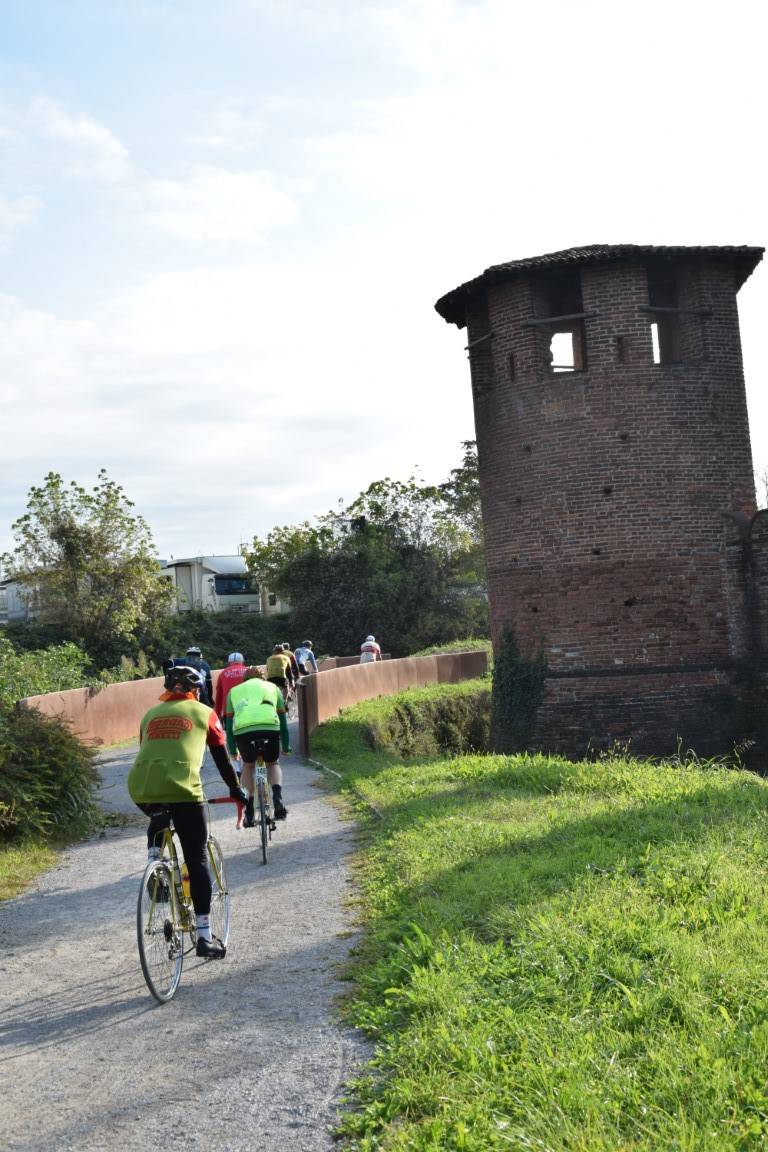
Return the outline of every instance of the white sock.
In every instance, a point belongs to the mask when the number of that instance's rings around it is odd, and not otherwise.
[[[208,942],[212,942],[212,934],[210,926],[210,915],[196,915],[197,935]]]

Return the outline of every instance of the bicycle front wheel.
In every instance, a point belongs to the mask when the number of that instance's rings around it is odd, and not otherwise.
[[[262,862],[265,866],[267,862],[267,854],[269,835],[269,827],[268,823],[269,819],[266,790],[267,786],[265,780],[261,779],[258,782],[258,797],[260,829],[261,835]]]
[[[211,836],[208,841],[208,851],[212,885],[212,894],[210,916],[210,923],[212,934],[220,940],[222,944],[227,945],[230,929],[231,902],[226,877],[225,865],[221,849],[217,840]]]
[[[169,1001],[176,992],[181,978],[184,954],[183,935],[180,925],[171,871],[164,861],[154,860],[149,862],[142,877],[137,906],[137,933],[140,961],[145,980],[152,995],[161,1003]]]

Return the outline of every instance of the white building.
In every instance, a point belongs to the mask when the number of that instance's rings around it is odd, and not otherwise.
[[[215,555],[183,558],[163,564],[162,575],[173,580],[176,592],[176,606],[178,611],[200,609],[216,612],[231,609],[272,614],[288,611],[288,606],[251,577],[248,572],[245,560],[241,555]]]
[[[0,624],[30,620],[32,614],[28,601],[28,593],[15,581],[10,579],[0,582]]]

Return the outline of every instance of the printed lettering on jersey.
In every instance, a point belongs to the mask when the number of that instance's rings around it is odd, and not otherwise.
[[[148,724],[146,736],[147,740],[156,740],[163,739],[167,740],[180,739],[183,733],[191,731],[193,727],[191,720],[184,716],[162,716],[153,718]]]

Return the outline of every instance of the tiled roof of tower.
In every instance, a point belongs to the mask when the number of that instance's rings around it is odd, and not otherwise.
[[[736,277],[736,291],[740,288],[762,258],[764,251],[762,247],[740,246],[657,246],[628,244],[624,245],[589,245],[504,263],[489,267],[479,276],[459,286],[439,299],[435,305],[437,312],[448,322],[465,327],[465,300],[482,286],[500,283],[517,277],[527,272],[542,270],[553,270],[559,267],[580,266],[640,260],[650,257],[676,259],[694,256],[732,257]]]

